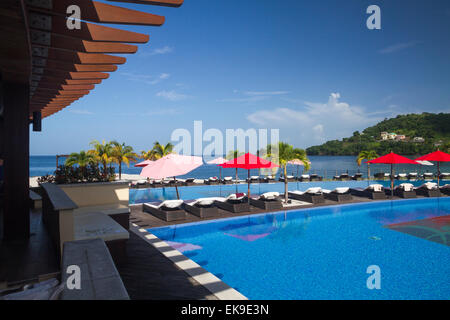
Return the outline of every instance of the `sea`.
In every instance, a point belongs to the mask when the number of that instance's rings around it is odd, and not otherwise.
[[[310,156],[311,166],[308,174],[318,174],[326,179],[330,179],[334,176],[346,173],[353,175],[358,172],[362,173],[365,178],[367,175],[367,165],[363,163],[360,167],[357,164],[355,156]],[[30,177],[42,176],[48,174],[54,174],[56,167],[56,155],[41,155],[37,156],[30,156]],[[235,177],[236,173],[235,169],[223,169],[220,171],[216,165],[209,165],[205,164],[185,175],[178,178],[190,178],[205,179],[210,177],[229,176]],[[414,165],[394,165],[395,173],[402,173],[417,172],[420,174],[426,172],[437,173],[437,165],[430,166]],[[375,164],[370,166],[371,176],[379,172],[390,173],[390,165]],[[122,173],[129,174],[139,174],[142,168],[136,168],[132,163],[128,168],[124,163],[122,166]],[[288,175],[298,176],[304,173],[302,166],[294,166],[288,165]],[[264,175],[271,174],[279,176],[280,170],[277,172],[268,172],[256,170],[251,170],[250,175]],[[247,178],[248,174],[247,170],[238,170],[238,176],[241,180]],[[450,172],[450,163],[441,163],[441,172]],[[59,165],[63,164],[65,160],[64,158],[59,158]],[[118,173],[118,168],[116,164],[116,173]],[[418,157],[411,156],[410,158],[414,159]]]

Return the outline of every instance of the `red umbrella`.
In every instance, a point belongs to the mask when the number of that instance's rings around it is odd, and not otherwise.
[[[372,164],[390,164],[391,166],[391,177],[390,175],[391,183],[391,196],[393,196],[394,182],[394,172],[393,165],[396,164],[420,164],[414,160],[398,155],[392,152],[388,154],[373,160],[367,162],[367,163]]]
[[[248,170],[248,192],[247,197],[248,195],[248,201],[250,201],[250,169],[271,168],[279,167],[279,166],[269,161],[259,157],[250,153],[248,153],[239,157],[219,165],[223,168],[237,168],[244,169]]]
[[[439,187],[440,177],[439,179],[440,173],[440,162],[450,162],[450,154],[448,154],[439,150],[436,151],[416,159],[414,160],[418,161],[422,161],[424,160],[429,161],[433,161],[437,162],[437,181]]]
[[[148,165],[153,163],[155,161],[150,160],[146,160],[141,162],[140,162],[134,165],[134,167],[146,167]]]

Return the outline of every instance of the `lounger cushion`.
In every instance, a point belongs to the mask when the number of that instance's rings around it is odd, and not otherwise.
[[[177,208],[181,206],[183,204],[183,200],[166,200],[157,206],[159,208],[165,207],[171,209]]]
[[[413,184],[407,183],[403,183],[398,186],[398,187],[403,189],[404,191],[408,192],[413,191],[414,187]]]
[[[378,184],[372,184],[368,186],[367,189],[372,190],[376,192],[382,192],[383,186],[384,185]]]
[[[311,187],[313,188],[309,188],[304,192],[313,194],[317,193],[321,193],[322,189],[321,187]]]
[[[263,194],[259,197],[266,200],[273,200],[280,196],[279,192],[268,192]]]
[[[349,192],[350,188],[346,187],[337,187],[339,188],[335,188],[334,191],[335,192],[340,194],[344,194],[348,192]]]
[[[255,180],[259,179],[259,176],[251,176],[250,178],[253,180]]]
[[[193,183],[197,184],[201,184],[205,182],[204,181],[203,179],[195,179],[194,178]]]
[[[237,193],[235,194],[230,194],[227,198],[227,200],[243,200],[241,199],[245,198],[246,194],[244,193]]]
[[[137,179],[136,184],[141,185],[148,183],[147,182],[147,180],[138,180]]]
[[[428,182],[423,184],[418,188],[425,188],[429,190],[432,190],[437,189],[437,184],[432,182]]]
[[[301,175],[302,178],[308,178],[311,176],[307,175]]]
[[[291,179],[295,177],[291,175],[287,175],[286,177],[287,179]]]
[[[212,205],[218,198],[211,197],[209,198],[200,198],[195,200],[195,201],[191,203],[191,205],[208,206]]]

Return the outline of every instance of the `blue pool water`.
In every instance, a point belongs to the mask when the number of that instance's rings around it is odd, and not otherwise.
[[[242,184],[238,185],[222,185],[178,187],[180,198],[187,200],[196,199],[206,197],[223,197],[236,192],[242,192],[247,193],[248,184]],[[131,189],[129,200],[130,204],[137,204],[159,200],[168,200],[177,199],[176,191],[173,186],[168,188]],[[369,181],[326,181],[324,182],[294,182],[288,183],[288,190],[305,190],[311,187],[320,187],[331,190],[337,187],[349,187],[354,188],[361,187],[365,188],[369,185]],[[260,194],[273,191],[284,193],[284,183],[263,183],[261,184],[251,184],[251,194]],[[405,182],[408,182],[418,186],[425,182],[421,180],[419,181],[395,181],[395,185]],[[390,187],[390,181],[371,181],[370,184],[377,183]],[[442,184],[449,183],[444,181]]]
[[[251,299],[450,299],[450,247],[389,229],[385,225],[450,214],[450,198],[432,198],[344,205],[256,215],[149,229],[151,233],[179,248],[187,256]],[[366,271],[369,265],[378,265],[381,270],[381,290],[369,290],[365,284],[369,275]]]

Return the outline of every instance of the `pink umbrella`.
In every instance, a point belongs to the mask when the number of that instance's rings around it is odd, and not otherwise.
[[[144,161],[143,161],[134,165],[134,167],[144,167],[148,165],[153,163],[155,161],[150,160],[146,160]]]
[[[177,176],[183,175],[197,168],[203,164],[203,161],[201,157],[191,156],[187,156],[176,154],[170,154],[144,167],[139,175],[154,179],[163,179],[169,177],[175,178]],[[177,194],[177,198],[179,199],[179,194],[178,189],[176,183],[175,185]]]
[[[228,160],[222,157],[221,157],[214,159],[206,163],[213,165],[213,164],[220,165],[228,161]],[[219,166],[219,181],[223,180],[222,179],[221,171],[222,167]]]
[[[297,159],[289,161],[287,163],[292,165],[296,165],[297,167],[297,178],[298,176],[298,172],[299,166],[304,166],[304,163],[301,161]],[[308,160],[309,164],[311,164],[310,160],[309,162]]]

